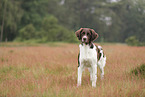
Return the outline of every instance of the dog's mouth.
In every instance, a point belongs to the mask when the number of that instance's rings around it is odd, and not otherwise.
[[[88,41],[86,40],[82,40],[82,43],[88,44]]]

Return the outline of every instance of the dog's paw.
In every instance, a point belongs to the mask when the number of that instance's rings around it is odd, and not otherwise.
[[[92,82],[92,87],[96,88],[94,87],[96,87],[96,82]]]
[[[81,85],[82,84],[77,84],[77,87],[80,87]]]

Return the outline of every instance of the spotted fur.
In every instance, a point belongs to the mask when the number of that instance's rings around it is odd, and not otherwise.
[[[78,78],[77,85],[80,86],[81,84],[82,73],[85,68],[89,68],[88,69],[90,72],[90,78],[92,82],[92,87],[96,87],[97,75],[97,66],[99,66],[101,71],[101,79],[105,78],[104,77],[104,69],[106,62],[106,55],[105,57],[104,52],[101,46],[96,46],[92,43],[96,38],[97,40],[98,35],[95,31],[89,28],[82,28],[77,31],[76,30],[76,35],[81,42],[80,46],[79,44],[80,51],[78,55]]]

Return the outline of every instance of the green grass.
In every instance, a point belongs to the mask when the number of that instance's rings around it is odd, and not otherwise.
[[[53,47],[66,46],[67,44],[71,44],[70,43],[60,42],[52,42],[42,43],[28,42],[2,42],[4,43],[0,43],[0,47],[22,47],[35,46],[35,47],[40,46],[46,46]],[[11,53],[14,51],[10,51]]]
[[[23,76],[23,72],[27,70],[29,70],[29,68],[25,67],[20,67],[8,66],[4,66],[0,68],[0,82],[12,79],[18,79],[23,77],[27,77],[24,75]]]

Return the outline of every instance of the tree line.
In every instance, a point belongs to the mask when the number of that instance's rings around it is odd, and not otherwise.
[[[141,42],[145,42],[145,8],[145,4],[144,0],[117,0],[114,2],[111,0],[0,0],[0,32],[1,30],[0,39],[2,41],[22,41],[33,40],[37,42],[61,41],[70,42],[76,42],[77,40],[74,34],[75,31],[82,27],[88,27],[94,29],[99,35],[98,41],[105,42],[125,42],[126,39],[130,37],[135,36],[137,40]]]

